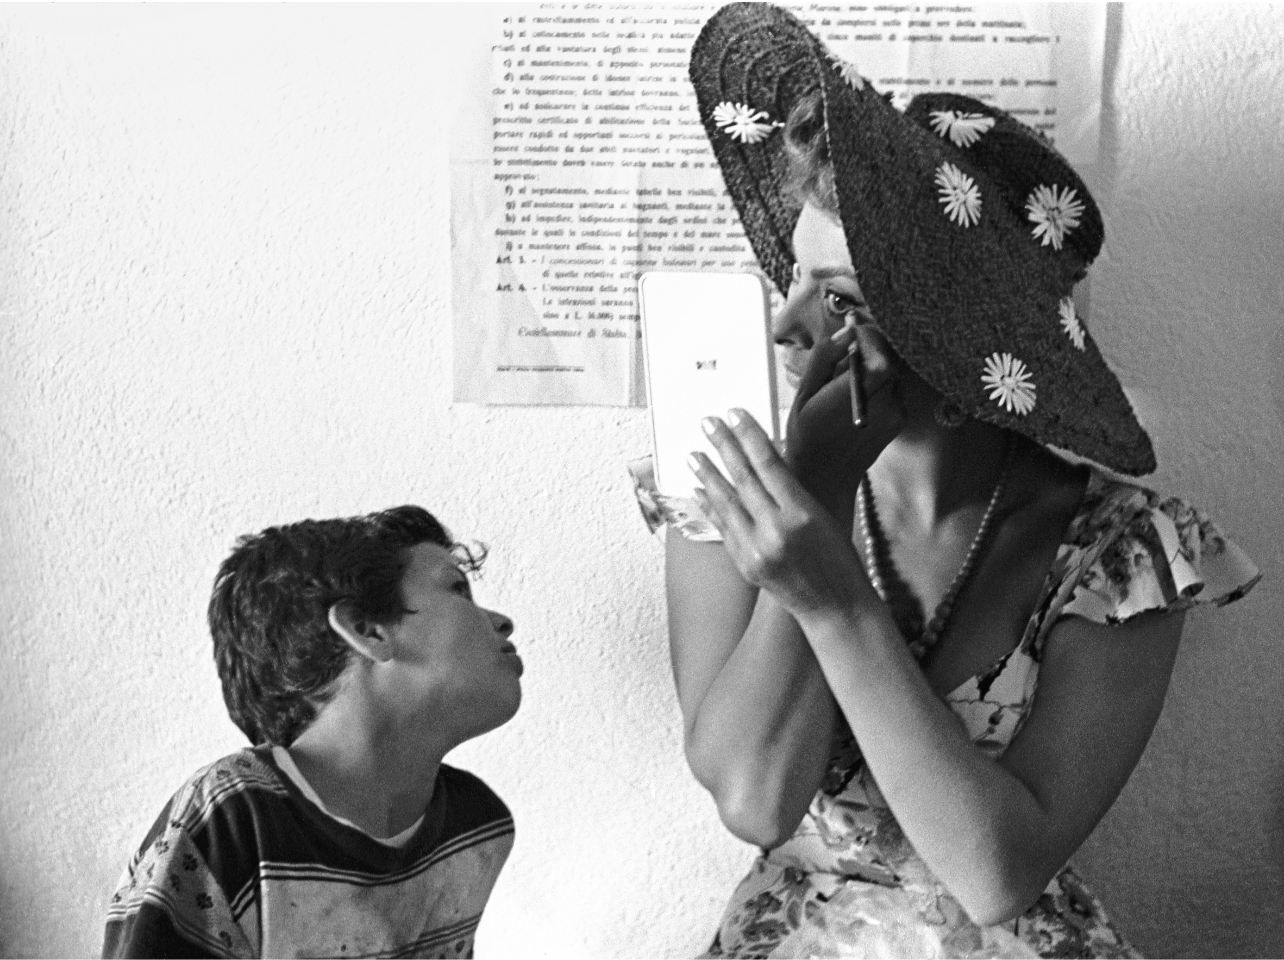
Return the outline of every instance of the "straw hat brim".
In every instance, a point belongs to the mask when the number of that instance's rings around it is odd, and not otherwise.
[[[978,101],[951,94],[920,95],[902,113],[826,48],[789,12],[767,4],[745,3],[725,6],[707,23],[693,47],[690,69],[706,131],[750,243],[765,273],[786,294],[793,271],[792,236],[799,209],[786,190],[790,167],[781,128],[801,96],[820,89],[842,225],[862,292],[880,329],[911,368],[971,416],[1137,476],[1155,470],[1154,450],[1113,373],[1073,310],[1071,291],[1101,246],[1102,221],[1085,185],[1053,147],[1014,117]],[[1049,242],[1048,229],[1038,232],[1027,205],[1040,187],[1078,203],[1078,222]],[[934,116],[948,113],[982,118],[983,132],[963,146],[933,128]],[[740,107],[740,130],[727,120],[732,107]],[[963,195],[951,214],[946,200]]]

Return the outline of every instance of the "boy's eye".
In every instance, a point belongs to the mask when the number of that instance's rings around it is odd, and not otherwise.
[[[467,598],[471,598],[471,588],[469,582],[466,580],[459,580],[454,583],[452,587],[453,592],[457,593]]]

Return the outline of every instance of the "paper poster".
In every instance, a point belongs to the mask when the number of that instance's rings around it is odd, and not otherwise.
[[[643,405],[636,284],[645,270],[752,270],[757,268],[705,137],[686,70],[691,44],[718,4],[560,4],[499,5],[477,32],[490,70],[485,82],[471,84],[454,131],[451,172],[455,401],[489,404]],[[1084,167],[1096,161],[1105,24],[1105,4],[878,5],[786,3],[828,46],[902,106],[915,93],[940,90],[964,93],[1013,113],[1049,137],[1074,165]]]

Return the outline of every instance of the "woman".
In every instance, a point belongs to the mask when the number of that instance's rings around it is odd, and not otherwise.
[[[672,654],[689,764],[734,834],[764,850],[730,902],[710,953],[739,956],[1114,956],[1132,952],[1066,863],[1111,805],[1140,757],[1162,706],[1187,608],[1198,602],[1228,603],[1256,582],[1254,566],[1198,512],[1048,451],[1050,444],[1132,475],[1154,470],[1150,442],[1074,310],[1070,292],[1102,245],[1101,219],[1083,183],[1051,147],[1009,115],[964,96],[922,95],[901,114],[782,9],[736,3],[713,16],[693,48],[691,71],[707,133],[760,264],[788,297],[773,331],[797,385],[783,460],[755,421],[737,412],[705,423],[725,468],[693,454],[704,524],[640,489],[681,534],[666,537],[666,569]]]

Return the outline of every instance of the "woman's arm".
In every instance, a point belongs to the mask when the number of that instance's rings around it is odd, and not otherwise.
[[[1020,733],[997,762],[973,747],[950,708],[932,692],[891,619],[866,602],[848,609],[803,617],[803,627],[874,777],[915,850],[979,925],[1008,921],[1023,913],[1091,832],[1114,801],[1138,761],[1161,710],[1183,623],[1182,614],[1144,617],[1118,628],[1069,617],[1054,627],[1046,644],[1035,702]]]
[[[747,583],[721,544],[690,542],[671,532],[666,543],[666,574],[672,659],[685,726],[686,754],[694,775],[713,795],[724,823],[740,838],[769,849],[793,834],[823,779],[835,732],[836,706],[815,657],[793,616],[770,594]],[[904,412],[894,388],[895,371],[883,351],[866,351],[860,373],[867,398],[867,426],[856,429],[852,423],[848,346],[853,338],[870,338],[871,332],[865,328],[814,344],[791,410],[789,436],[794,463],[839,530],[851,531],[856,482],[903,426]]]
[[[819,667],[795,620],[770,596],[745,583],[720,544],[688,541],[671,530],[666,539],[666,573],[671,656],[684,723],[687,760],[696,778],[713,795],[722,820],[735,836],[768,849],[790,836],[805,813],[824,775],[831,743],[836,709]]]
[[[1026,725],[998,763],[973,747],[951,710],[931,691],[891,617],[873,589],[850,542],[797,483],[751,417],[730,430],[720,424],[713,439],[736,485],[732,487],[705,457],[698,474],[707,491],[706,509],[725,536],[727,553],[746,580],[770,592],[798,622],[882,792],[916,851],[978,924],[989,925],[1022,913],[1089,833],[1118,794],[1144,748],[1163,702],[1182,623],[1180,615],[1140,618],[1129,626],[1108,628],[1069,618],[1052,629],[1041,670],[1039,692]]]

